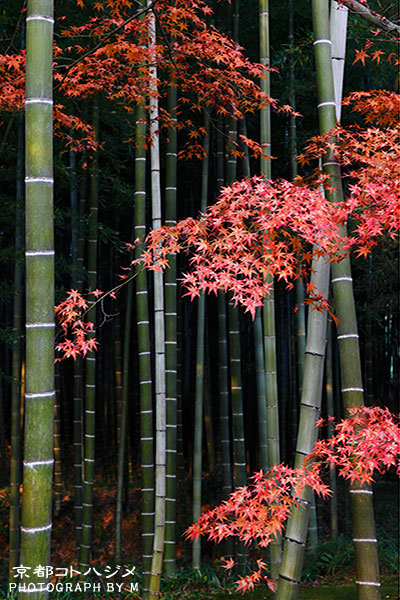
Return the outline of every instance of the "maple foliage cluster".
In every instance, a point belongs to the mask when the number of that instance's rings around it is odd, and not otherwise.
[[[258,177],[237,182],[223,189],[218,201],[197,219],[189,218],[179,222],[174,226],[166,226],[151,232],[147,240],[147,248],[143,255],[144,265],[151,269],[159,269],[168,265],[168,254],[185,250],[190,252],[190,271],[183,275],[183,284],[192,298],[199,295],[201,291],[216,292],[220,289],[231,292],[234,302],[242,305],[253,315],[272,285],[267,279],[268,274],[287,281],[302,273],[302,263],[310,261],[314,253],[328,254],[338,247],[340,239],[339,227],[335,221],[333,207],[318,190],[314,190],[285,181],[271,182]],[[310,244],[315,244],[316,250],[312,251]]]
[[[345,128],[340,126],[325,135],[312,138],[299,158],[299,162],[303,165],[325,155],[328,148],[331,160],[335,160],[342,166],[342,174],[347,193],[344,203],[336,208],[337,217],[346,220],[351,219],[352,233],[346,243],[357,250],[357,254],[366,256],[383,233],[395,238],[400,226],[400,169],[400,125],[399,121],[400,105],[400,95],[393,92],[378,90],[352,92],[343,102],[343,106],[350,106],[353,112],[357,113],[364,118],[365,126],[355,125]]]
[[[94,330],[93,323],[84,319],[86,313],[88,308],[88,303],[76,289],[69,291],[65,300],[55,307],[55,316],[61,328],[63,340],[56,345],[56,350],[62,353],[62,358],[56,358],[56,362],[66,358],[72,357],[74,360],[79,356],[85,357],[88,352],[96,350],[98,345],[96,339],[92,337],[88,337],[88,333]],[[96,292],[91,293],[96,294]]]
[[[301,505],[302,494],[307,486],[324,499],[333,494],[323,480],[323,472],[326,466],[337,467],[339,475],[352,482],[357,481],[360,485],[372,482],[374,472],[382,473],[394,467],[400,476],[400,464],[398,451],[400,442],[399,417],[394,415],[386,408],[361,406],[349,409],[349,415],[334,426],[334,433],[330,439],[318,441],[313,450],[306,458],[301,468],[291,468],[283,464],[275,465],[266,473],[260,472],[253,475],[251,484],[238,489],[230,495],[228,499],[213,509],[203,513],[198,521],[187,529],[186,535],[191,541],[202,535],[207,535],[208,539],[217,543],[231,536],[237,537],[245,544],[255,542],[258,547],[265,548],[276,536],[282,532],[286,521],[294,508]],[[268,568],[263,561],[257,560],[257,569],[247,576],[239,578],[237,582],[238,588],[243,591],[253,589],[255,584],[263,581],[274,590],[274,582],[262,572]],[[226,562],[225,568],[232,568],[235,564],[232,559]],[[317,425],[323,426],[322,419]]]
[[[139,104],[148,109],[149,98],[155,94],[160,99],[166,97],[170,85],[180,87],[177,114],[173,116],[162,106],[160,112],[160,125],[188,129],[188,142],[181,151],[181,156],[203,156],[202,140],[203,132],[196,122],[196,114],[205,108],[212,109],[219,115],[240,118],[247,112],[255,112],[267,104],[277,107],[277,103],[260,90],[259,81],[269,68],[245,58],[241,47],[208,23],[212,8],[202,0],[179,0],[172,4],[164,0],[158,0],[148,8],[141,8],[131,0],[116,2],[98,0],[94,6],[82,0],[77,0],[77,5],[81,10],[83,24],[69,25],[64,24],[66,17],[61,11],[56,22],[57,34],[54,50],[53,74],[56,98],[54,108],[55,133],[65,139],[68,145],[78,151],[88,148],[96,149],[93,130],[81,116],[71,114],[76,108],[76,98],[84,99],[99,93],[108,101],[119,104],[129,111]],[[4,110],[22,110],[24,101],[25,63],[25,50],[0,56],[0,108]],[[149,13],[151,9],[155,15],[160,34],[155,45],[149,44]],[[156,87],[151,79],[149,66],[158,64],[159,76]],[[259,152],[259,145],[253,141],[251,145]],[[68,130],[74,130],[75,135],[71,136]],[[178,118],[183,110],[185,118]]]
[[[145,266],[151,269],[162,269],[168,265],[168,254],[184,251],[189,253],[190,271],[183,275],[183,284],[192,298],[204,291],[215,292],[220,289],[231,292],[234,303],[239,303],[254,316],[255,311],[271,287],[267,276],[274,276],[287,282],[302,275],[315,254],[329,256],[331,260],[340,260],[351,248],[359,255],[366,255],[384,233],[394,237],[400,228],[400,208],[399,204],[400,178],[395,176],[400,159],[399,126],[397,117],[400,106],[400,96],[390,92],[374,91],[370,92],[354,92],[343,102],[365,117],[366,126],[339,127],[325,135],[312,138],[299,160],[303,164],[315,161],[328,154],[342,166],[349,193],[342,202],[331,203],[326,200],[320,188],[322,181],[327,188],[331,186],[328,176],[322,175],[318,167],[311,178],[299,178],[293,183],[286,181],[267,181],[260,177],[245,179],[223,189],[217,202],[198,218],[188,218],[172,226],[166,226],[151,232],[147,239],[147,247],[142,259]],[[342,225],[350,220],[351,232],[344,236]],[[310,290],[314,299],[320,303],[321,299],[315,290]]]

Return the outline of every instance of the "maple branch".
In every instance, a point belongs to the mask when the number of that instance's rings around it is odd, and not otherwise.
[[[353,13],[358,14],[362,16],[367,20],[376,25],[381,29],[390,34],[396,33],[400,37],[400,26],[394,23],[388,19],[384,16],[370,10],[368,7],[356,0],[340,0],[340,3],[348,7]]]
[[[153,0],[153,2],[149,5],[144,8],[140,9],[101,39],[96,45],[84,54],[74,61],[68,66],[63,78],[57,86],[55,86],[54,90],[60,87],[63,83],[70,69],[100,48],[101,48],[104,43],[117,32],[123,28],[128,24],[135,19],[148,12],[152,10],[158,1],[159,0]]]

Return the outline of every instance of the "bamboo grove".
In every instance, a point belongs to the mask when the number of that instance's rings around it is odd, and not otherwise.
[[[224,561],[235,568],[240,587],[247,590],[262,580],[263,558],[269,565],[268,582],[279,600],[298,599],[305,557],[327,539],[350,536],[354,543],[354,579],[359,600],[380,600],[379,546],[374,514],[374,486],[368,477],[350,477],[350,484],[337,476],[343,466],[339,460],[326,477],[333,495],[322,504],[316,466],[321,456],[332,456],[323,444],[336,433],[330,418],[363,419],[362,407],[367,405],[372,426],[380,406],[395,411],[399,369],[396,276],[399,178],[397,42],[399,28],[392,3],[323,0],[272,2],[139,1],[77,0],[57,6],[50,0],[2,3],[0,72],[1,232],[0,345],[1,489],[9,512],[0,533],[6,559],[0,575],[21,598],[47,599],[55,568],[69,566],[83,586],[95,565],[118,572],[124,564],[140,586],[133,589],[144,600],[163,598],[163,585],[189,564],[199,573],[205,564]],[[282,499],[271,478],[272,491],[291,512],[283,526],[278,512],[266,550],[257,554],[257,535],[250,539],[206,529],[222,543],[217,548],[201,537],[193,522],[206,523],[205,510],[258,488],[262,471],[299,491]],[[392,448],[377,455],[376,464],[393,479]],[[29,587],[21,589],[21,565],[30,572]],[[320,416],[329,418],[327,429],[315,428]],[[307,487],[295,478],[300,471]]]

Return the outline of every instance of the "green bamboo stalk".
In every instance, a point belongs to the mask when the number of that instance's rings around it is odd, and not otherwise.
[[[23,176],[23,122],[22,117],[18,119],[17,148],[17,176],[16,195],[15,248],[16,254],[14,272],[14,298],[13,333],[15,337],[12,349],[12,388],[11,411],[11,455],[10,484],[9,559],[10,581],[13,582],[15,578],[15,572],[13,568],[18,566],[20,531],[20,494],[21,472],[21,377],[21,365],[22,343],[21,339],[22,317],[22,267],[18,255],[23,243],[22,234]]]
[[[149,590],[154,533],[153,529],[154,519],[154,495],[153,418],[151,353],[148,286],[146,272],[141,270],[136,276],[136,300],[139,362],[140,418],[141,439],[140,444],[142,479],[142,497],[141,518],[142,540],[143,585],[143,597],[146,598]],[[146,151],[145,147],[146,133],[146,114],[143,106],[138,106],[137,111],[136,135],[135,182],[135,237],[142,241],[136,246],[135,255],[137,259],[141,257],[146,230]]]
[[[204,377],[205,380],[204,385],[204,422],[206,442],[207,452],[208,469],[210,474],[215,471],[216,459],[215,452],[213,423],[212,399],[210,373],[209,355],[205,354]],[[207,337],[206,335],[205,343],[205,347],[207,347]]]
[[[217,187],[216,191],[218,195],[225,182],[224,170],[225,168],[224,143],[223,139],[224,125],[223,121],[220,116],[217,121],[216,149],[216,171],[217,169],[216,178],[216,183]]]
[[[93,493],[95,458],[95,407],[96,359],[95,352],[89,352],[86,359],[85,404],[85,410],[84,453],[83,466],[82,524],[81,541],[79,552],[79,564],[82,569],[87,569],[90,565],[93,522]],[[98,153],[96,152],[91,163],[88,233],[88,283],[89,293],[97,288],[97,256],[98,234]],[[96,323],[95,306],[93,296],[89,296],[88,307],[90,317],[95,329],[87,335],[94,338]],[[98,102],[95,98],[93,106],[93,125],[96,139],[98,139],[99,117]]]
[[[169,266],[165,274],[165,323],[166,397],[166,514],[164,550],[164,570],[166,575],[172,575],[176,570],[176,535],[177,451],[177,259],[175,254],[169,256]],[[172,74],[168,94],[168,106],[172,121],[172,125],[168,128],[167,135],[168,140],[166,158],[166,182],[165,225],[172,225],[176,224],[177,212],[177,141],[176,120],[177,88]]]
[[[293,295],[292,297],[291,310],[289,318],[291,322],[290,347],[291,357],[290,364],[291,362],[291,380],[290,384],[291,392],[290,396],[291,398],[290,420],[289,427],[290,449],[290,461],[294,451],[294,443],[297,433],[298,403],[298,374],[297,359],[296,344],[297,330],[296,323],[297,317],[293,310]]]
[[[83,447],[82,442],[82,358],[78,356],[74,364],[74,381],[73,422],[73,447],[74,465],[73,470],[74,492],[74,514],[76,545],[76,553],[78,558],[81,539],[82,523],[82,509],[83,511],[82,498],[83,493],[82,484],[82,462],[83,458],[82,451]],[[85,244],[84,235],[84,229],[83,225],[84,221],[86,200],[86,173],[84,169],[81,169],[81,174],[78,219],[78,250],[76,258],[77,262],[76,279],[76,289],[82,293],[83,285],[84,257],[84,248]]]
[[[327,312],[314,310],[310,307],[308,313],[308,321],[303,390],[301,401],[299,429],[295,457],[295,467],[300,467],[306,455],[310,453],[316,440],[316,432],[315,425],[320,412],[325,352]],[[286,528],[283,555],[277,594],[277,600],[294,600],[298,598],[298,585],[300,581],[308,524],[308,517],[311,494],[310,489],[306,489],[303,495],[301,505],[293,511]],[[312,281],[320,293],[327,299],[329,287],[329,263],[322,258],[313,260],[312,268],[313,272]]]
[[[70,196],[71,218],[71,249],[72,265],[71,274],[72,286],[76,285],[78,266],[79,238],[79,225],[78,202],[77,174],[76,171],[76,154],[74,150],[70,150],[69,154],[70,184]],[[73,131],[69,133],[73,138]]]
[[[202,445],[203,423],[203,404],[204,382],[204,344],[205,322],[205,304],[204,295],[199,298],[197,321],[197,341],[196,364],[195,414],[194,438],[193,455],[193,519],[195,523],[201,515],[201,495],[202,473]],[[200,539],[194,540],[192,551],[192,564],[193,568],[200,569],[201,546]]]
[[[332,60],[331,45],[335,48],[335,54],[344,61],[345,35],[347,13],[338,6],[333,5],[332,10],[336,12],[335,19],[345,16],[337,26],[333,23],[330,31],[329,8],[327,0],[313,0],[314,41],[317,78],[317,88],[319,105],[320,133],[324,134],[334,127],[340,118],[342,67],[338,60]],[[363,404],[363,391],[359,345],[350,261],[348,257],[340,262],[332,264],[332,280],[335,306],[339,322],[337,332],[341,372],[341,388],[345,410]],[[359,600],[379,600],[381,596],[380,589],[376,534],[373,510],[373,492],[368,485],[361,486],[356,482],[350,486],[350,504],[353,527],[353,540],[355,544],[355,553],[357,596]],[[339,199],[343,198],[341,183],[340,166],[329,156],[323,165],[326,173],[331,175],[331,182],[336,188]],[[333,43],[329,40],[331,34]]]
[[[316,502],[315,493],[312,493],[310,497],[309,514],[309,521],[307,541],[307,547],[311,550],[316,550],[318,546],[318,528],[317,509]]]
[[[326,366],[326,384],[327,412],[328,416],[335,417],[334,405],[333,384],[333,371],[332,348],[332,319],[328,318]],[[331,538],[336,540],[338,533],[337,498],[336,468],[331,468],[329,472],[329,486],[333,493],[329,501],[330,515]],[[334,432],[332,423],[328,418],[328,438],[331,438]]]
[[[164,289],[162,272],[154,272],[154,302],[155,360],[155,383],[156,411],[155,496],[154,540],[150,582],[149,600],[157,599],[159,594],[163,560],[165,529],[166,477],[166,406],[165,339],[164,304]],[[160,174],[158,102],[157,69],[155,55],[152,63],[149,67],[150,85],[150,96],[149,100],[150,112],[151,167],[152,215],[152,223],[153,229],[159,228],[162,223],[161,207]],[[154,52],[156,44],[156,28],[154,12],[149,14],[149,46]]]
[[[277,382],[275,316],[275,308],[274,289],[272,285],[270,294],[265,300],[263,310],[265,367],[266,379],[267,413],[268,441],[269,468],[280,462],[279,437],[278,390]],[[270,109],[269,105],[261,109],[260,116],[260,140],[263,151],[266,156],[261,158],[261,171],[267,179],[271,179],[271,162],[269,158],[271,151],[271,138]],[[265,67],[270,67],[269,32],[269,0],[261,0],[260,5],[259,23],[260,33],[260,61]],[[270,548],[271,562],[271,575],[274,580],[278,578],[280,564],[281,546],[280,538],[276,538],[271,544]],[[270,76],[268,70],[261,81],[261,90],[270,95]],[[269,284],[274,282],[269,278]]]
[[[233,479],[235,489],[246,485],[247,478],[246,473],[246,461],[244,428],[241,362],[240,331],[240,323],[238,309],[234,307],[233,302],[229,302],[228,307],[229,321],[230,375],[230,383],[232,403],[233,454]],[[232,185],[236,179],[237,163],[236,157],[232,151],[235,149],[237,137],[237,122],[231,117],[229,126],[228,139],[227,184]],[[247,554],[242,544],[238,544],[237,551],[237,557],[239,566],[243,569],[246,562],[246,558]]]
[[[297,279],[295,283],[295,294],[297,310],[296,312],[297,342],[297,360],[299,397],[301,397],[304,372],[304,358],[306,341],[305,320],[304,291],[304,287],[302,279]],[[295,83],[294,50],[295,49],[294,38],[293,0],[289,0],[289,46],[290,50],[289,73],[289,102],[293,109],[296,110],[296,92]],[[290,151],[291,176],[293,180],[297,175],[298,171],[297,166],[297,132],[296,119],[291,113],[289,117]]]
[[[54,515],[58,516],[61,510],[62,488],[63,487],[62,480],[62,468],[61,445],[61,404],[60,381],[60,375],[59,368],[55,368],[55,390],[56,390],[54,406],[54,433],[53,437],[54,441]]]
[[[50,553],[53,453],[54,352],[54,261],[53,228],[53,162],[52,139],[52,49],[54,20],[53,15],[54,8],[52,0],[28,0],[26,24],[26,93],[25,107],[26,119],[26,239],[26,367],[25,422],[21,527],[21,564],[31,569],[31,590],[19,592],[19,599],[46,599],[49,594],[38,585],[44,581],[33,573],[36,566],[49,564]]]
[[[244,425],[242,381],[241,368],[240,323],[238,309],[234,307],[233,302],[228,302],[229,323],[230,373],[230,382],[232,405],[233,468],[233,482],[236,489],[247,484]],[[228,157],[227,164],[227,184],[232,185],[237,178],[237,159],[234,153],[237,147],[237,121],[231,117],[229,121],[227,152]],[[239,42],[239,1],[235,0],[232,4],[232,36],[235,42]],[[247,553],[242,543],[238,543],[236,549],[237,560],[239,568],[243,571],[247,560]]]
[[[301,398],[304,375],[304,363],[306,340],[305,314],[304,295],[304,288],[302,279],[297,279],[295,283],[295,293],[297,310],[296,315],[296,329],[297,351],[297,362],[298,384],[298,393],[300,398]]]
[[[295,77],[295,67],[294,54],[295,50],[294,35],[294,25],[293,0],[289,0],[288,12],[289,14],[289,30],[288,34],[289,48],[289,102],[294,111],[296,110],[296,100]],[[296,120],[292,113],[289,116],[289,127],[290,149],[290,154],[291,176],[293,179],[297,174],[297,131]]]
[[[126,457],[128,424],[128,403],[129,381],[129,364],[133,296],[133,280],[128,283],[126,304],[125,327],[124,338],[123,361],[122,403],[121,412],[120,435],[118,450],[117,494],[116,499],[115,526],[115,560],[118,565],[122,560],[122,510],[123,506],[124,478],[126,467]]]
[[[5,425],[4,405],[3,394],[3,384],[2,377],[0,377],[0,473],[4,475],[7,473],[6,456]]]
[[[263,150],[265,156],[261,157],[261,171],[267,180],[271,178],[271,162],[269,157],[271,154],[271,135],[270,112],[270,106],[268,105],[261,109],[260,116],[260,139]],[[269,30],[269,0],[260,0],[259,26],[260,36],[260,63],[266,67],[270,66]],[[269,71],[266,71],[261,82],[261,91],[269,95],[270,93],[270,76]]]
[[[267,425],[267,411],[266,388],[264,348],[263,339],[263,327],[261,310],[257,310],[253,324],[254,332],[255,356],[256,372],[257,396],[258,418],[259,448],[259,468],[266,472],[268,469],[268,448]],[[243,174],[246,178],[251,176],[249,153],[247,145],[244,145]],[[243,119],[240,123],[242,134],[247,138],[247,132],[246,119]]]
[[[265,369],[266,385],[267,413],[267,430],[268,458],[269,468],[280,462],[279,416],[278,402],[276,352],[275,317],[275,311],[274,288],[272,287],[270,293],[263,306],[264,342]],[[270,548],[271,560],[271,576],[275,581],[278,577],[281,557],[281,542],[278,536],[271,544]]]
[[[297,279],[295,283],[295,290],[297,309],[296,316],[297,338],[297,351],[298,391],[299,398],[301,398],[304,373],[304,361],[306,340],[305,321],[304,290],[303,279]],[[289,101],[294,111],[296,108],[295,74],[294,63],[294,50],[295,52],[294,37],[293,0],[289,0],[289,46],[290,50],[289,71]],[[293,180],[297,175],[297,129],[295,117],[291,114],[289,118],[290,150],[291,175]],[[312,549],[316,548],[318,544],[318,530],[315,494],[312,494],[310,507],[309,530],[308,546]],[[297,411],[294,411],[293,417],[293,421],[296,427],[297,419]]]
[[[256,361],[257,394],[258,412],[259,451],[259,468],[266,472],[269,466],[268,451],[268,435],[267,412],[266,381],[264,366],[265,364],[263,337],[262,322],[262,315],[260,310],[258,310],[254,322],[255,349]]]
[[[231,453],[230,427],[229,410],[229,387],[228,364],[227,328],[226,299],[225,295],[221,291],[218,295],[218,326],[219,348],[219,386],[220,408],[220,434],[221,456],[221,463],[223,483],[222,488],[222,497],[227,498],[232,491],[232,476]],[[217,194],[224,184],[224,147],[222,135],[223,129],[223,121],[219,118],[217,132]],[[227,548],[227,553],[232,555],[232,548]]]
[[[230,427],[229,412],[229,388],[228,365],[227,328],[226,301],[224,293],[219,293],[218,298],[218,321],[219,343],[219,387],[220,403],[220,428],[221,462],[223,482],[222,489],[222,494],[223,498],[227,498],[232,491],[232,476],[231,453]]]
[[[195,405],[194,439],[193,452],[193,521],[195,522],[200,518],[201,512],[202,488],[202,450],[203,428],[204,396],[204,389],[205,371],[204,367],[205,355],[205,314],[206,308],[205,295],[201,294],[198,302],[197,323],[196,368]],[[204,147],[205,155],[202,162],[201,211],[204,212],[207,206],[209,165],[209,152],[210,148],[209,133],[209,116],[206,111],[204,114],[204,126],[206,133],[204,137]],[[192,567],[199,570],[201,563],[201,542],[199,538],[193,542],[192,549]]]
[[[366,387],[365,404],[371,407],[374,403],[373,369],[373,338],[372,315],[371,305],[373,301],[372,296],[373,282],[372,275],[373,277],[372,260],[372,252],[369,258],[369,275],[368,290],[366,304],[366,321],[365,344],[365,379]]]
[[[116,429],[117,443],[119,446],[120,438],[121,421],[122,409],[122,354],[121,331],[121,323],[119,314],[117,314],[115,318],[115,387],[116,409]]]

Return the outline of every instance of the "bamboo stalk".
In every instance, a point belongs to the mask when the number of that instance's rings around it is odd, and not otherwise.
[[[327,411],[328,417],[335,417],[334,405],[333,384],[333,367],[332,344],[332,321],[330,318],[328,321],[327,346],[326,369],[326,385]],[[332,539],[336,539],[338,534],[337,496],[336,468],[331,468],[329,472],[329,486],[333,493],[329,501],[331,535]],[[333,434],[333,428],[332,423],[328,418],[328,438],[331,438]]]
[[[83,488],[82,477],[83,446],[82,441],[82,410],[83,400],[82,377],[83,371],[82,358],[78,356],[74,363],[73,416],[73,456],[74,463],[73,467],[74,495],[74,513],[76,544],[76,552],[78,557],[80,548],[82,525],[82,512],[83,508],[82,503]],[[83,288],[84,256],[84,248],[85,244],[84,233],[84,219],[85,213],[87,184],[85,171],[82,168],[81,172],[79,206],[78,233],[78,245],[76,279],[76,287],[81,293]]]
[[[16,254],[14,272],[14,297],[13,330],[15,337],[12,350],[12,387],[11,410],[11,453],[10,488],[9,559],[10,581],[14,582],[15,574],[13,568],[18,566],[20,535],[20,494],[21,472],[21,434],[21,368],[22,342],[21,338],[22,318],[22,268],[18,255],[23,243],[22,235],[23,174],[23,125],[22,118],[18,118],[17,145],[17,180],[16,193],[15,248]]]
[[[95,390],[96,380],[96,356],[94,351],[88,353],[86,360],[85,405],[84,409],[85,417],[83,466],[82,523],[81,542],[79,552],[79,566],[86,571],[90,564],[93,523],[93,493],[95,462],[95,418],[96,394]],[[97,286],[97,257],[98,235],[98,153],[96,152],[91,165],[90,176],[89,218],[88,225],[88,284],[89,292],[96,290]],[[96,139],[98,139],[99,115],[98,101],[96,97],[93,104],[93,123]],[[95,308],[89,314],[94,327],[93,331],[88,333],[88,337],[95,337],[96,317]],[[88,302],[89,310],[95,306],[93,296]]]
[[[32,572],[39,565],[49,565],[50,554],[53,454],[54,351],[54,256],[53,233],[53,162],[52,139],[52,51],[54,16],[52,0],[29,0],[27,5],[26,32],[26,98],[25,102],[26,120],[26,240],[26,366],[25,421],[22,510],[21,515],[21,563],[32,570],[30,592],[19,592],[19,599],[43,600],[48,597],[47,591],[40,590],[39,583],[44,581]]]
[[[165,345],[166,377],[166,447],[167,451],[166,460],[166,517],[164,551],[164,570],[167,575],[174,573],[176,569],[176,525],[177,483],[177,259],[175,254],[169,256],[169,266],[165,274]],[[172,121],[167,133],[168,140],[166,158],[166,212],[165,225],[172,225],[176,223],[177,213],[177,143],[176,118],[177,90],[172,74],[168,94],[168,106]]]
[[[140,409],[140,429],[141,433],[140,448],[142,477],[141,510],[142,548],[143,574],[143,595],[146,599],[149,589],[154,533],[153,529],[154,521],[154,462],[153,449],[154,445],[153,432],[153,394],[149,310],[149,300],[147,276],[146,271],[140,270],[136,278],[136,299],[138,342],[139,367]],[[145,141],[147,128],[145,111],[142,106],[137,107],[136,135],[135,182],[135,238],[142,240],[135,248],[135,258],[140,258],[142,252],[146,229],[146,154]]]
[[[204,367],[205,355],[205,318],[206,306],[205,295],[201,294],[198,302],[197,325],[196,368],[195,405],[194,442],[193,449],[193,521],[195,522],[200,518],[201,512],[202,488],[202,450],[203,428],[204,396],[204,389],[205,371]],[[205,154],[202,165],[201,211],[204,212],[207,206],[210,144],[209,139],[209,118],[208,113],[204,113],[204,126],[206,133],[204,137],[204,146]],[[201,563],[201,542],[199,538],[193,542],[192,551],[192,567],[199,570]]]
[[[326,328],[327,312],[314,310],[310,307],[308,313],[307,341],[306,346],[303,389],[300,410],[300,418],[295,459],[295,467],[301,467],[305,456],[310,453],[316,440],[316,433],[315,424],[320,413],[326,338]],[[309,488],[304,492],[300,506],[294,510],[286,526],[283,555],[277,594],[277,600],[294,600],[298,598],[298,585],[300,581],[308,526],[308,516],[311,497],[311,492]],[[322,258],[313,259],[312,269],[313,275],[311,279],[318,290],[324,297],[328,298],[330,265],[328,261]]]
[[[62,490],[62,467],[61,444],[61,403],[60,380],[60,376],[59,367],[55,369],[55,392],[56,390],[54,408],[54,437],[53,435],[54,442],[54,515],[58,516],[61,510]]]
[[[163,272],[154,272],[154,305],[155,355],[155,381],[156,411],[155,494],[154,539],[149,596],[150,600],[158,598],[163,561],[165,529],[166,477],[166,394],[165,349],[164,297]],[[161,213],[160,171],[158,103],[157,74],[156,57],[154,56],[149,67],[150,83],[150,96],[149,100],[150,110],[151,169],[152,211],[152,224],[154,230],[162,225]],[[149,40],[150,48],[155,52],[156,38],[156,28],[154,12],[149,14]]]

